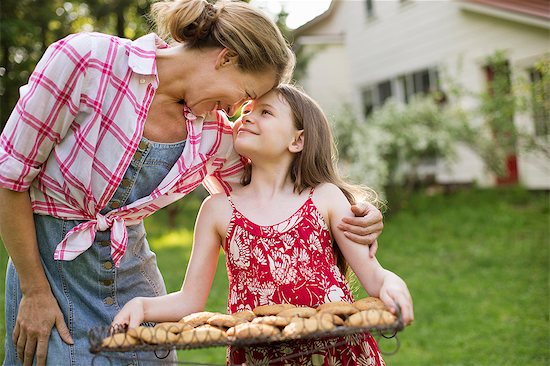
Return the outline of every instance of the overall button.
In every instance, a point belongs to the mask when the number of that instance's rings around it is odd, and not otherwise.
[[[114,301],[112,297],[107,297],[104,299],[104,303],[109,306],[112,305],[113,305]]]
[[[109,270],[113,268],[113,263],[109,261],[107,261],[103,263],[103,268]]]
[[[141,160],[142,156],[142,153],[138,151],[134,154],[133,159],[137,161]]]
[[[138,146],[141,151],[142,149],[142,151],[147,149],[148,147],[148,143],[144,141],[141,141]]]
[[[106,240],[107,241],[101,241],[99,242],[100,246],[105,247],[106,247],[110,246],[111,242]]]
[[[131,184],[131,180],[127,178],[124,178],[121,183],[121,184],[124,188],[128,188]]]
[[[120,207],[120,202],[118,201],[114,201],[111,203],[111,207],[115,209]]]
[[[102,280],[101,283],[106,286],[110,286],[113,282],[113,280],[109,279],[105,279],[107,280]]]

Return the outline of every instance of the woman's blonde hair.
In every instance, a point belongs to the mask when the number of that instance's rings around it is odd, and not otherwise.
[[[277,77],[277,83],[290,81],[295,64],[295,56],[276,25],[267,15],[260,10],[242,1],[221,0],[214,4],[204,0],[171,0],[154,3],[151,7],[151,14],[158,30],[159,36],[183,43],[189,48],[224,47],[237,54],[240,69],[244,72],[259,73],[271,70],[275,70]]]
[[[292,85],[282,84],[274,89],[290,106],[295,127],[299,130],[303,130],[304,145],[302,151],[295,154],[289,170],[290,177],[294,185],[294,191],[300,193],[309,188],[315,187],[322,183],[332,183],[339,187],[351,204],[361,201],[368,201],[377,206],[382,205],[375,191],[369,187],[347,184],[339,175],[337,167],[337,151],[328,120],[319,105],[309,96]],[[343,274],[347,274],[348,266],[343,255],[337,245],[333,243],[337,265]],[[249,184],[252,176],[252,168],[249,163],[245,168],[245,172],[241,182],[245,185]]]

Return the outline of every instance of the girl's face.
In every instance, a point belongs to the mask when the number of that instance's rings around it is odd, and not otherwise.
[[[195,85],[184,98],[187,105],[195,115],[202,115],[215,110],[224,110],[228,116],[232,116],[240,107],[245,101],[257,98],[268,92],[276,84],[276,76],[274,71],[270,71],[258,73],[243,72],[239,67],[237,58],[228,55],[229,50],[223,49],[217,56],[214,67],[209,68],[205,64],[205,72],[196,76]]]
[[[241,117],[237,120],[234,127],[235,135],[235,149],[241,155],[252,159],[256,156],[262,156],[270,158],[274,158],[284,154],[292,154],[301,150],[301,146],[296,146],[297,140],[301,144],[301,131],[297,130],[294,124],[292,112],[290,107],[284,98],[275,91],[270,91],[259,99],[253,100],[246,104],[243,108]]]

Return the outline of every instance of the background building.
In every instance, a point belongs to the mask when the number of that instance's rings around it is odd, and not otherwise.
[[[363,119],[384,103],[390,97],[406,103],[413,95],[446,88],[446,79],[459,81],[462,86],[471,92],[482,92],[490,87],[494,72],[486,59],[500,50],[507,56],[506,63],[511,79],[523,78],[531,83],[541,77],[534,68],[535,63],[550,52],[550,0],[485,0],[423,1],[404,0],[398,1],[346,1],[334,0],[327,11],[294,31],[295,43],[314,55],[309,62],[306,75],[300,81],[306,91],[316,99],[330,116],[349,106],[357,117]],[[457,144],[456,148],[459,158],[452,162],[436,161],[423,168],[432,171],[437,183],[475,183],[483,186],[518,182],[531,189],[550,189],[550,160],[521,150],[506,159],[507,172],[505,177],[498,179],[486,169],[483,161],[469,146]],[[549,142],[549,117],[547,108],[540,113],[533,110],[515,114],[511,123],[526,128],[539,139]],[[466,109],[474,107],[478,101],[465,98],[461,102]]]

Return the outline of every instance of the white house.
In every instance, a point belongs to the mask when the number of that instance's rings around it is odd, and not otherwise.
[[[350,105],[358,117],[363,117],[392,97],[405,102],[414,94],[445,87],[441,82],[443,74],[457,80],[467,89],[476,92],[485,91],[491,79],[490,70],[486,64],[486,58],[499,50],[505,51],[512,78],[522,77],[533,80],[540,76],[533,68],[536,61],[550,53],[550,0],[460,0],[438,1],[403,0],[399,1],[351,0],[333,0],[326,12],[295,30],[295,42],[316,53],[307,66],[307,74],[300,82],[306,91],[320,103],[329,116],[335,113],[345,104]],[[500,181],[490,174],[477,154],[465,146],[457,145],[459,159],[453,162],[439,162],[433,167],[436,180],[441,183],[474,183],[484,186],[505,182],[519,182],[530,189],[550,189],[550,161],[520,151],[508,159],[508,178]],[[550,140],[550,116],[547,110],[542,114],[515,115],[514,123],[528,128],[540,139]]]

